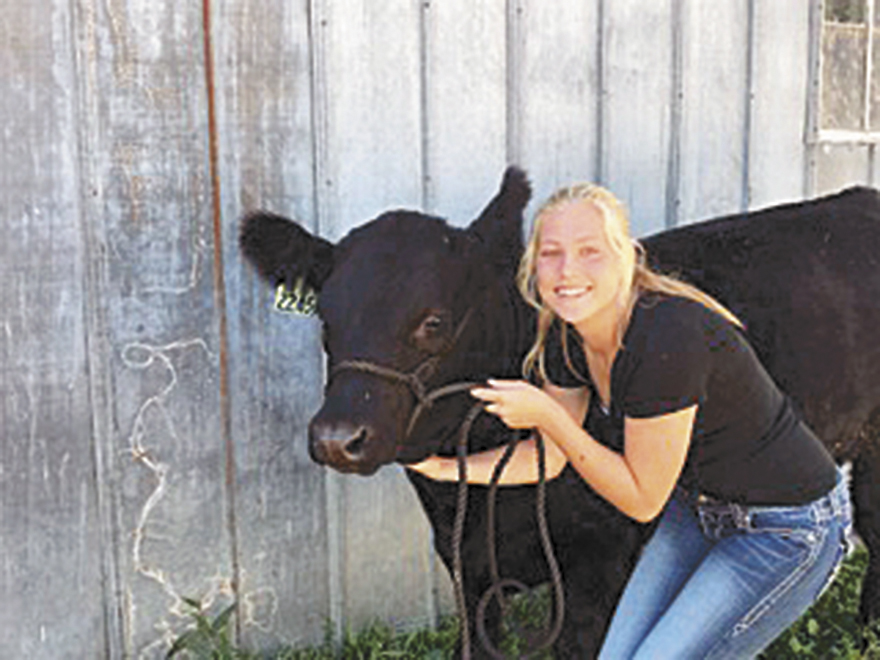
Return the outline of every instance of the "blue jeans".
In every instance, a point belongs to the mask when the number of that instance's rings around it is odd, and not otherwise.
[[[600,655],[601,660],[729,658],[739,660],[755,656],[804,613],[830,583],[848,550],[852,516],[847,482],[842,474],[836,487],[827,495],[804,506],[752,506],[701,502],[677,489],[666,508],[653,536],[645,548],[619,602]]]

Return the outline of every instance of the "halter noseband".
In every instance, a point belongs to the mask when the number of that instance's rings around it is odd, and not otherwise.
[[[437,399],[453,394],[466,391],[479,384],[475,382],[459,382],[446,385],[429,391],[426,384],[435,374],[445,353],[428,357],[408,373],[364,360],[347,360],[334,365],[329,374],[330,381],[341,371],[356,371],[373,375],[395,383],[407,386],[416,398],[417,402],[406,430],[405,438],[409,437],[422,413],[431,407]],[[457,327],[447,352],[457,343],[472,315],[475,308],[471,307],[463,316]]]

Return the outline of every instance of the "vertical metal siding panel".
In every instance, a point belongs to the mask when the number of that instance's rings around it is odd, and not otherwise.
[[[599,176],[597,169],[598,136],[599,58],[600,36],[599,1],[557,4],[531,0],[525,6],[524,25],[523,84],[523,117],[522,122],[523,162],[532,177],[535,194],[534,208],[558,187],[574,181],[598,180]]]
[[[373,3],[363,1],[326,3],[318,23],[324,48],[323,64],[326,75],[325,162],[322,179],[318,181],[318,196],[322,214],[322,233],[333,240],[388,208],[418,208],[423,198],[420,70],[420,3]],[[429,527],[413,490],[399,468],[389,466],[370,479],[337,477],[341,510],[339,547],[342,593],[346,621],[355,627],[373,618],[401,619],[401,612],[412,622],[434,618],[426,591],[431,592]]]
[[[92,424],[92,446],[99,522],[96,529],[101,538],[100,559],[102,566],[106,653],[109,658],[130,656],[120,562],[121,551],[118,497],[115,491],[120,462],[124,461],[114,443],[115,431],[112,414],[113,388],[110,366],[112,359],[109,349],[107,318],[102,302],[108,279],[105,237],[100,226],[94,219],[102,216],[104,183],[98,175],[99,137],[91,118],[97,117],[102,96],[98,88],[96,37],[97,24],[96,9],[91,0],[77,0],[74,4],[76,47],[79,150],[79,191],[82,207],[80,213],[81,234],[87,249],[86,300],[87,337]]]
[[[745,132],[748,124],[747,107],[749,95],[748,55],[749,41],[749,11],[747,2],[706,3],[699,0],[685,0],[682,4],[682,86],[680,144],[679,220],[689,222],[707,217],[737,212],[743,207],[742,193],[743,169],[747,164]]]
[[[824,0],[809,0],[808,19],[808,47],[807,102],[807,111],[805,123],[806,128],[804,138],[805,143],[803,169],[803,188],[805,197],[813,196],[816,186],[818,137],[820,120],[821,92],[821,71]]]
[[[106,648],[96,490],[92,452],[85,313],[85,248],[80,231],[77,159],[77,107],[71,8],[66,1],[42,0],[5,6],[0,28],[0,76],[3,92],[0,98],[0,226],[4,238],[0,247],[0,500],[0,593],[4,596],[0,614],[0,658],[102,657]]]
[[[673,40],[674,2],[647,3],[631,0],[603,0],[603,58],[602,149],[602,180],[630,209],[634,236],[662,228],[665,224],[668,171],[671,148],[671,100],[673,88]]]
[[[522,121],[523,117],[522,94],[522,62],[524,51],[523,37],[525,29],[524,22],[525,0],[507,0],[506,7],[506,36],[507,92],[506,115],[507,119],[506,142],[506,151],[507,161],[513,163],[520,162],[522,155]]]
[[[507,17],[505,0],[476,3],[464,0],[421,3],[422,19],[422,82],[424,206],[426,211],[445,217],[452,225],[465,226],[476,217],[497,189],[506,160],[507,117],[506,106],[508,100],[505,31]],[[438,557],[433,557],[433,590],[427,603],[427,613],[435,619],[440,612],[454,612],[454,601],[449,573]]]
[[[810,64],[811,3],[803,0],[755,0],[754,76],[753,83],[754,97],[751,122],[749,175],[750,207],[755,208],[803,198],[805,191],[804,173],[806,169],[807,148],[805,143],[808,97],[811,93]]]
[[[417,2],[371,3],[366,0],[337,1],[327,3],[319,25],[324,34],[327,107],[326,128],[326,177],[317,183],[327,211],[322,232],[327,238],[335,239],[390,207],[419,207],[422,195],[420,146],[421,135],[419,75],[419,18]]]
[[[262,207],[290,216],[314,232],[318,224],[314,207],[311,67],[308,1],[284,2],[214,0],[214,38],[217,79],[224,83],[217,88],[223,203],[225,263],[229,318],[232,424],[238,472],[236,499],[242,581],[240,591],[243,639],[249,648],[268,648],[280,644],[320,643],[330,608],[327,524],[323,493],[325,472],[309,460],[307,448],[307,423],[320,403],[323,375],[318,321],[271,312],[272,292],[241,259],[237,249],[238,219],[246,211]]]
[[[105,274],[93,304],[102,306],[105,334],[92,350],[106,355],[109,417],[100,426],[111,430],[101,454],[117,458],[103,478],[115,519],[127,654],[150,657],[164,653],[172,635],[189,622],[180,597],[196,597],[218,605],[235,598],[224,485],[226,458],[219,413],[219,360],[224,347],[219,345],[212,276],[212,221],[201,4],[112,0],[89,5],[95,24],[91,48],[95,54],[94,81],[88,90],[96,113],[86,120],[91,137],[94,200],[89,209],[101,261],[95,268]]]
[[[344,585],[344,602],[346,622],[356,629],[376,619],[413,627],[428,625],[434,622],[436,614],[432,601],[433,589],[431,539],[429,525],[413,490],[400,467],[390,465],[369,480],[345,479],[342,483],[345,507],[343,522],[344,539],[342,580]]]
[[[328,19],[328,4],[333,0],[309,0],[310,75],[311,91],[313,182],[313,201],[317,233],[328,224],[331,200],[323,192],[331,183],[328,134],[329,109],[327,63]],[[327,589],[329,612],[329,622],[334,639],[340,640],[344,632],[344,614],[342,546],[344,542],[342,524],[344,499],[341,484],[343,476],[331,470],[324,470],[324,487],[321,493],[326,514]]]
[[[445,0],[425,5],[425,50],[426,176],[429,183],[426,203],[429,210],[448,218],[454,225],[465,225],[476,216],[497,188],[506,161],[507,103],[506,19],[505,0],[474,3],[467,0]]]

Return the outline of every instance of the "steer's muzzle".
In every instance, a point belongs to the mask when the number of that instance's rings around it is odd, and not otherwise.
[[[369,456],[367,449],[374,435],[374,431],[370,426],[363,424],[359,425],[342,422],[331,423],[313,420],[309,427],[309,450],[311,458],[317,463],[331,467],[341,472],[368,475],[376,472],[380,464],[374,458]]]

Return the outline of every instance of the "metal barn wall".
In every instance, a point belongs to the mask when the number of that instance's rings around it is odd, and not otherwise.
[[[637,233],[813,193],[816,155],[805,146],[816,3],[799,0],[565,0],[388,0],[201,0],[30,0],[5,6],[0,23],[0,364],[0,658],[159,658],[188,621],[181,597],[196,597],[216,607],[237,600],[241,637],[251,648],[320,641],[326,620],[356,626],[373,617],[422,625],[450,607],[448,579],[431,552],[429,529],[399,468],[389,467],[370,479],[342,477],[309,463],[305,427],[320,402],[323,363],[315,320],[283,318],[269,311],[269,293],[237,257],[236,221],[243,210],[259,206],[283,212],[331,240],[389,207],[418,207],[466,224],[494,192],[506,162],[528,168],[539,198],[573,179],[597,179],[629,203]]]

